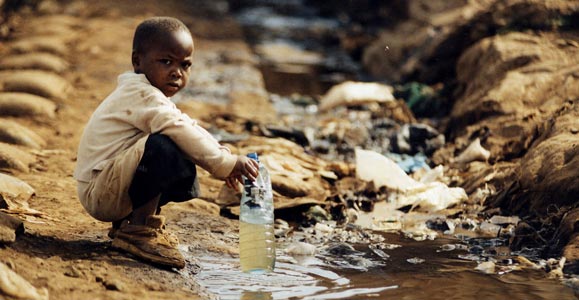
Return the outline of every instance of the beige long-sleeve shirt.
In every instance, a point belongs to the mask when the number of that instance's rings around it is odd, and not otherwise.
[[[87,182],[91,180],[91,170],[101,170],[108,161],[146,135],[153,133],[161,133],[170,137],[192,161],[218,178],[225,178],[230,174],[237,160],[237,156],[231,154],[228,148],[221,146],[209,133],[176,107],[161,91],[150,84],[145,75],[128,72],[118,76],[118,86],[100,105],[92,115],[85,128],[78,148],[76,168],[74,172],[74,178],[81,182]]]

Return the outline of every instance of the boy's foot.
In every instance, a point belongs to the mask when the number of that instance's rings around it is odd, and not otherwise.
[[[176,248],[179,244],[179,240],[177,236],[171,232],[167,231],[165,228],[165,217],[158,215],[153,215],[148,217],[148,221],[147,222],[149,226],[155,228],[165,235],[170,244]],[[107,235],[110,239],[114,239],[116,236],[121,224],[123,224],[119,221],[111,223],[113,224]]]
[[[127,221],[123,222],[120,228],[116,231],[116,235],[113,240],[112,246],[132,254],[142,259],[152,263],[170,267],[181,268],[185,268],[185,260],[175,245],[170,242],[169,239],[160,228],[153,227],[150,225],[157,225],[154,220],[147,220],[147,225],[135,225],[131,224]]]

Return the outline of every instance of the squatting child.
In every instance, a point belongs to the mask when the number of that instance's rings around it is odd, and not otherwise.
[[[113,223],[109,235],[113,240],[113,247],[126,251],[148,262],[170,267],[184,268],[186,262],[177,248],[178,240],[175,235],[165,230],[163,217],[159,215],[161,207],[171,201],[178,202],[188,200],[198,196],[198,183],[196,175],[196,164],[216,177],[225,180],[228,186],[235,188],[243,175],[254,180],[258,172],[258,164],[245,156],[232,155],[226,147],[222,146],[204,129],[177,108],[169,98],[184,88],[190,75],[194,45],[191,33],[181,21],[170,17],[156,17],[143,21],[136,29],[133,41],[132,59],[133,71],[120,74],[116,88],[96,109],[87,124],[80,141],[74,178],[78,181],[78,196],[83,206],[90,215],[98,220]]]

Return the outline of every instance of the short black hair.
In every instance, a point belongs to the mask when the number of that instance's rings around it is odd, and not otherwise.
[[[177,31],[183,31],[191,34],[186,25],[181,21],[172,17],[153,17],[141,22],[136,28],[133,41],[133,51],[139,54],[152,45],[150,44],[156,41],[160,36]]]

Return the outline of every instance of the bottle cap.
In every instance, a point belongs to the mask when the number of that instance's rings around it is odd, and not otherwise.
[[[259,161],[258,156],[258,154],[254,152],[250,153],[248,153],[247,156],[248,157],[254,160]]]

